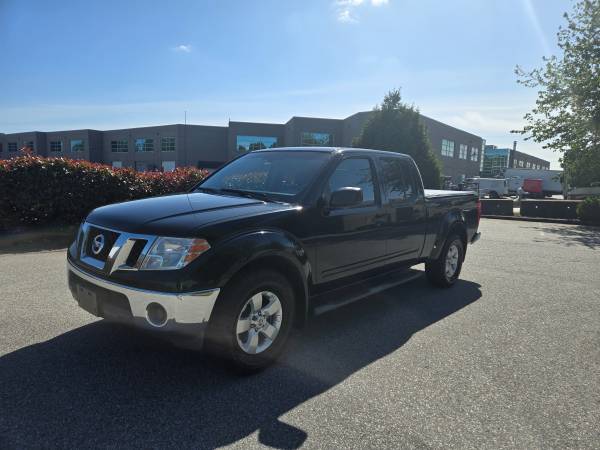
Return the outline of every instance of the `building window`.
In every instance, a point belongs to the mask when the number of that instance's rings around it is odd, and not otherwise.
[[[278,147],[278,139],[275,137],[248,136],[238,135],[236,138],[236,150],[237,154],[241,154],[252,151],[264,149]]]
[[[83,152],[84,150],[84,141],[80,139],[74,139],[76,140],[71,140],[70,143],[71,152]]]
[[[139,138],[135,140],[135,151],[138,152],[147,152],[154,151],[154,146],[153,139],[145,138]]]
[[[17,143],[13,142],[9,142],[7,145],[7,148],[8,152],[17,152]]]
[[[62,152],[63,148],[62,147],[62,141],[50,141],[49,146],[51,152]]]
[[[454,142],[449,140],[443,139],[442,141],[441,154],[444,156],[450,157],[454,157]]]
[[[34,143],[33,141],[29,141],[24,143],[24,147],[29,150],[34,151]]]
[[[174,152],[176,149],[175,141],[175,137],[162,137],[161,140],[161,151],[164,152]]]
[[[302,132],[301,134],[300,145],[305,146],[333,146],[333,135],[329,133],[315,132]]]
[[[118,168],[122,168],[123,167],[122,165],[122,161],[113,161],[112,163],[112,167],[116,169]]]
[[[171,172],[175,170],[175,161],[162,161],[162,168],[163,172]]]
[[[467,159],[468,148],[467,145],[461,144],[460,143],[459,150],[459,158],[462,159]]]
[[[111,141],[111,152],[115,153],[128,152],[128,140],[124,139],[125,140],[115,140]]]
[[[478,149],[474,147],[472,147],[471,150],[471,161],[473,161],[477,162],[478,160]]]

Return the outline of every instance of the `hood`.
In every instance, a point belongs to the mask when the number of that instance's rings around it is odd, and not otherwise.
[[[290,208],[290,206],[242,197],[204,193],[191,193],[150,198],[110,205],[98,208],[91,212],[86,220],[91,223],[102,227],[134,233],[179,237],[190,236],[193,231],[203,226],[216,222],[231,219],[237,217]]]

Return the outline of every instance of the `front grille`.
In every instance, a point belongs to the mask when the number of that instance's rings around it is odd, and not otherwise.
[[[143,239],[137,239],[132,247],[125,264],[130,267],[136,266],[144,248],[147,244],[148,241]],[[141,264],[141,261],[138,262]]]
[[[107,229],[85,222],[82,226],[78,243],[79,260],[93,270],[102,272],[109,275],[116,270],[138,270],[144,258],[157,238],[151,235],[145,235]]]
[[[119,236],[119,233],[112,231],[91,226],[90,226],[85,244],[85,254],[88,256],[103,262],[107,260],[109,254],[111,249]],[[98,248],[95,244],[95,239],[98,243],[98,236],[102,236],[103,243],[99,252],[95,252]]]

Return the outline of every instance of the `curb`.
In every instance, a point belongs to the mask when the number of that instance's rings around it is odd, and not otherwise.
[[[551,223],[560,224],[579,225],[586,226],[594,226],[598,227],[598,225],[587,223],[582,222],[577,219],[564,219],[548,218],[534,217],[512,216],[488,215],[483,215],[480,217],[485,218],[507,220],[519,221],[534,222]]]
[[[79,226],[64,226],[66,227],[44,229],[33,231],[27,231],[10,234],[6,234],[0,235],[0,254],[7,253],[20,253],[33,251],[62,249],[68,246],[73,240]]]

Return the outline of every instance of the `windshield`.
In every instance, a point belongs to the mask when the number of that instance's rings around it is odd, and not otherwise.
[[[235,160],[215,173],[197,187],[195,191],[208,190],[242,194],[252,194],[269,199],[287,201],[292,201],[309,186],[321,170],[330,157],[330,153],[303,151],[270,151],[264,152],[249,153]]]

